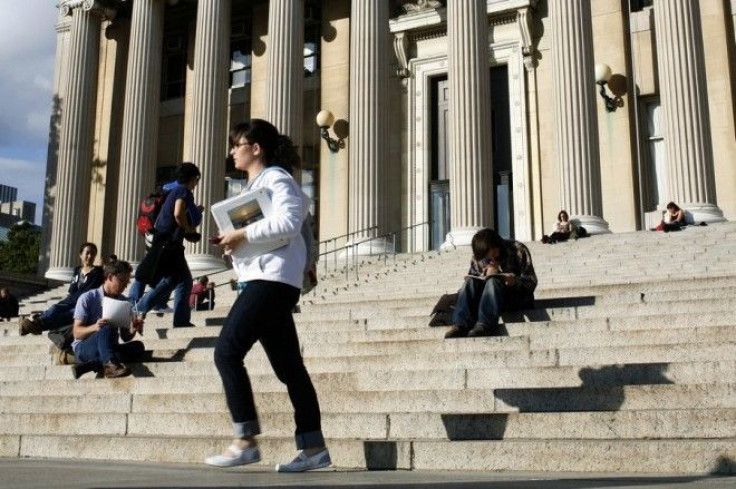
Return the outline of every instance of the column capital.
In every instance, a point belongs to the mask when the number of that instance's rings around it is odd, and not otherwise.
[[[60,3],[61,15],[64,17],[71,15],[73,9],[81,9],[84,11],[90,11],[98,15],[107,20],[114,20],[117,13],[117,8],[121,2],[126,0],[115,1],[113,0],[64,0]]]

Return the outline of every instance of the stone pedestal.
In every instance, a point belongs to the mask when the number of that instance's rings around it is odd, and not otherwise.
[[[224,176],[228,142],[227,118],[231,0],[198,0],[195,52],[191,153],[192,162],[199,167],[202,177],[194,193],[196,203],[205,206],[202,223],[198,230],[204,238],[198,243],[187,245],[187,259],[194,274],[216,270],[224,268],[220,249],[210,245],[207,237],[217,232],[217,228],[208,210],[212,204],[224,199]]]
[[[443,247],[449,247],[470,244],[472,237],[478,229],[493,226],[493,175],[491,143],[491,117],[488,42],[488,26],[485,2],[473,0],[452,0],[447,7],[448,43],[448,77],[450,94],[449,109],[449,121],[450,167],[451,230]]]
[[[715,184],[713,166],[713,155],[700,10],[699,3],[688,0],[655,0],[654,7],[658,67],[666,151],[668,191],[668,198],[692,213],[695,221],[716,222],[725,220],[722,211],[716,206]]]

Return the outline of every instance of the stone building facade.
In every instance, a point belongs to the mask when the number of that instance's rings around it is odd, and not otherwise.
[[[226,161],[230,125],[254,117],[269,119],[300,146],[303,162],[301,184],[314,198],[320,238],[357,241],[373,237],[370,250],[389,244],[411,252],[467,243],[476,229],[489,225],[509,237],[532,241],[548,231],[562,207],[595,234],[645,229],[673,199],[700,221],[715,222],[736,217],[736,95],[735,0],[231,0],[62,0],[59,5],[58,42],[44,219],[42,273],[51,278],[66,278],[77,261],[76,246],[87,239],[100,244],[101,250],[135,262],[141,259],[144,245],[135,231],[136,204],[183,161],[195,162],[204,175],[194,194],[198,203],[213,204],[242,178]],[[187,249],[191,266],[196,271],[220,268],[218,255],[205,240]],[[324,108],[334,115],[332,150],[322,138],[314,117]],[[201,228],[205,236],[216,231],[208,218]],[[596,70],[608,80],[596,85]]]

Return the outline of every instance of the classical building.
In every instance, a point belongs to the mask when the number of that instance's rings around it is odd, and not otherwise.
[[[374,238],[360,253],[395,244],[404,252],[468,243],[475,230],[488,225],[515,239],[532,240],[547,232],[562,207],[595,234],[646,229],[670,199],[679,203],[698,221],[715,222],[736,217],[735,36],[736,1],[710,0],[241,0],[61,0],[59,8],[58,47],[45,206],[42,272],[51,278],[66,278],[77,261],[76,248],[84,239],[99,243],[102,251],[138,262],[144,246],[134,227],[138,202],[183,161],[193,161],[204,173],[195,198],[206,206],[219,200],[242,179],[227,161],[229,125],[248,118],[267,118],[300,146],[303,162],[301,184],[314,198],[320,238],[358,241]],[[205,240],[187,249],[193,270],[208,270],[221,266],[216,253]],[[215,232],[211,219],[201,229],[204,236]],[[332,126],[321,131],[314,118],[322,110],[321,124]]]

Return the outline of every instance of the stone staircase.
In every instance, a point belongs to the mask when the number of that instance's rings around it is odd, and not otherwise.
[[[444,328],[427,328],[428,314],[440,294],[457,290],[466,271],[470,252],[467,248],[440,254],[402,255],[388,262],[364,263],[358,277],[330,271],[316,291],[303,298],[297,320],[304,358],[319,394],[325,431],[335,465],[339,468],[693,473],[736,472],[736,224],[728,223],[667,234],[647,232],[615,234],[555,245],[529,244],[539,279],[536,309],[503,316],[508,337],[443,340]],[[74,381],[68,366],[53,366],[46,337],[18,337],[16,324],[0,326],[0,457],[48,457],[198,463],[227,444],[231,428],[218,374],[212,361],[214,341],[235,294],[226,287],[219,287],[215,311],[194,313],[195,328],[170,329],[171,317],[148,316],[144,341],[151,358],[133,366],[134,377],[114,380],[96,379],[89,375]],[[246,359],[264,432],[260,439],[264,460],[270,465],[294,453],[292,409],[285,390],[273,374],[258,344]],[[27,301],[33,308],[64,294],[62,287]],[[229,281],[230,271],[211,277],[217,284]]]

